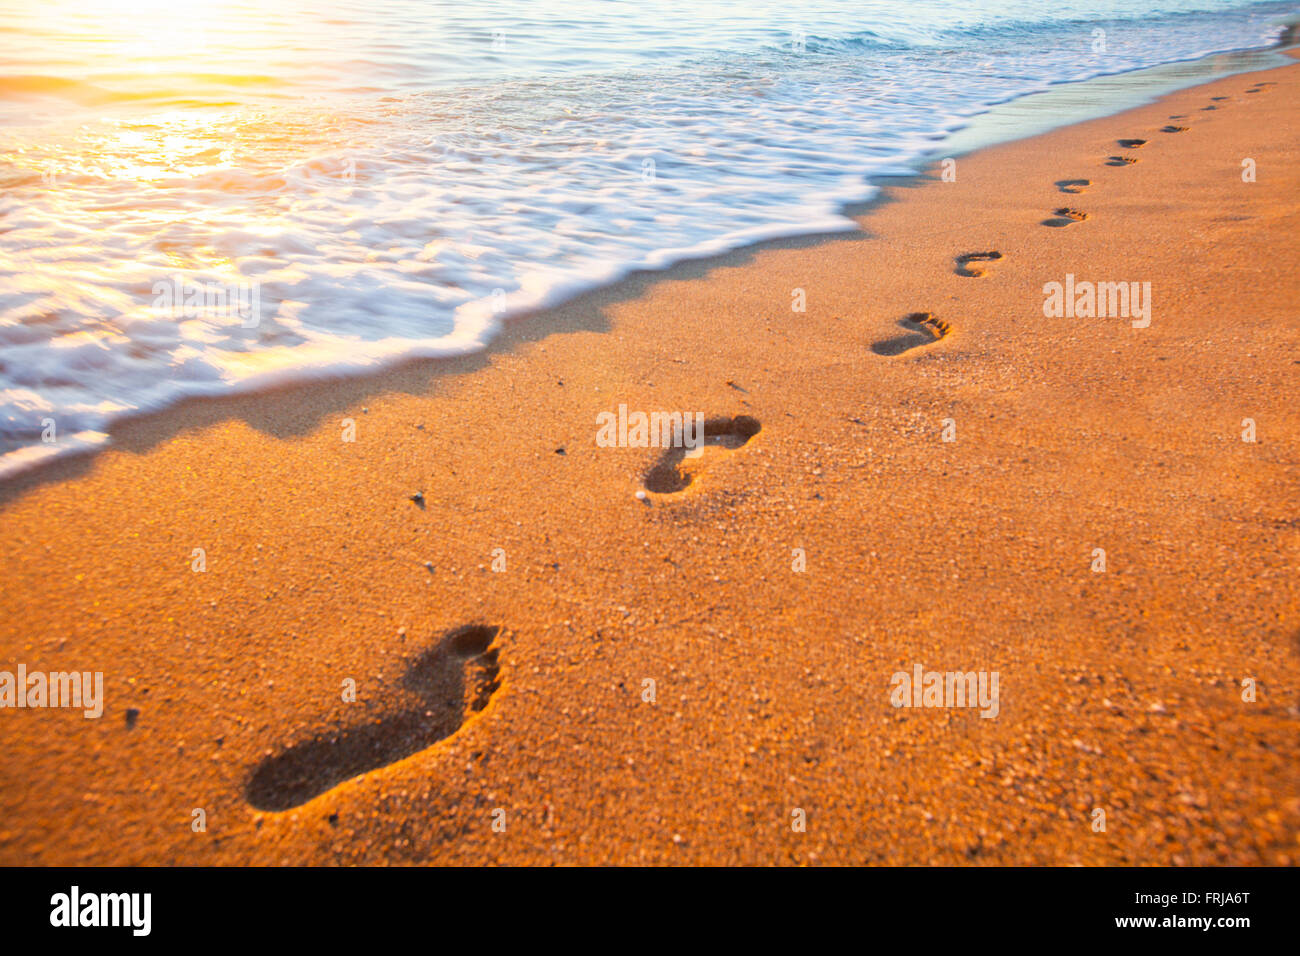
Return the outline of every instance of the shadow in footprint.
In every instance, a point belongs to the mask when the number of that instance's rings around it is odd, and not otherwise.
[[[1057,227],[1062,227],[1067,226],[1073,223],[1082,221],[1088,218],[1087,213],[1071,208],[1062,208],[1055,211],[1054,218],[1048,218],[1041,223],[1046,226]]]
[[[1086,179],[1071,179],[1057,181],[1055,184],[1062,193],[1076,194],[1084,192],[1086,188],[1092,184],[1090,180]]]
[[[898,322],[899,326],[910,330],[909,334],[881,341],[873,344],[870,349],[876,354],[886,356],[895,356],[921,346],[930,344],[946,336],[951,331],[951,326],[928,312],[918,312],[910,314]]]
[[[644,485],[647,490],[659,494],[673,494],[688,488],[719,450],[731,451],[741,447],[761,431],[761,423],[751,416],[740,415],[733,417],[716,417],[704,421],[702,442],[696,450],[688,448],[677,440],[644,476]]]
[[[498,651],[493,643],[501,629],[495,626],[471,625],[452,631],[413,662],[403,680],[403,686],[414,693],[420,703],[410,709],[387,713],[376,720],[321,734],[260,762],[246,786],[246,798],[254,808],[278,812],[296,807],[350,779],[408,757],[454,734],[471,714],[483,709],[500,685]]]
[[[1163,127],[1161,131],[1167,133],[1173,133],[1186,131],[1190,129],[1188,126],[1168,125]]]
[[[1002,258],[1002,253],[995,251],[985,252],[969,253],[958,256],[955,260],[957,264],[956,274],[968,277],[981,277],[986,273],[983,269],[971,266],[970,263],[977,262],[995,261]]]
[[[1123,148],[1128,149],[1137,149],[1142,147],[1148,142],[1143,139],[1121,139],[1116,142]]]

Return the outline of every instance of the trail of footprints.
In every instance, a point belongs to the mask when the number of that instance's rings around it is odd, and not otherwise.
[[[350,780],[401,761],[454,735],[471,717],[484,710],[501,685],[498,640],[501,628],[473,623],[449,632],[410,664],[402,682],[405,704],[393,703],[350,724],[328,729],[268,756],[254,768],[245,786],[245,798],[253,808],[280,813],[299,807]],[[724,456],[747,444],[762,429],[759,421],[749,415],[710,418],[703,423],[702,443],[694,450],[677,441],[644,475],[644,488],[659,495],[674,496],[692,486],[703,471]]]
[[[893,357],[944,338],[951,330],[951,325],[927,312],[916,312],[905,317],[897,323],[909,333],[875,342],[871,347],[876,354]],[[985,270],[973,263],[995,261],[1002,258],[1002,253],[995,252],[967,253],[956,257],[958,275],[975,278],[985,275]],[[1042,221],[1045,226],[1061,228],[1089,219],[1087,212],[1071,207],[1063,207],[1055,210],[1052,216]],[[1089,179],[1064,179],[1054,183],[1062,193],[1080,194],[1093,184]],[[1119,154],[1106,157],[1105,164],[1114,167],[1130,166],[1140,162],[1136,157]],[[1132,151],[1140,149],[1148,144],[1148,140],[1140,138],[1123,138],[1116,141],[1121,149]],[[1260,81],[1245,92],[1250,93],[1263,92],[1277,83],[1271,81]],[[1161,128],[1161,132],[1171,134],[1189,131],[1190,126],[1170,124]],[[1215,96],[1203,110],[1220,109],[1214,104],[1230,100],[1229,96]],[[1171,115],[1170,120],[1186,119],[1185,114]]]
[[[951,331],[951,325],[929,312],[915,312],[904,317],[897,323],[907,333],[875,342],[870,348],[875,354],[893,357],[930,344],[947,336]],[[964,277],[977,278],[986,275],[986,269],[976,264],[1000,260],[1004,257],[999,251],[965,253],[955,258],[957,274]],[[1089,219],[1088,213],[1072,207],[1062,207],[1054,210],[1052,216],[1042,221],[1042,225],[1055,228],[1062,228]],[[1059,179],[1055,184],[1061,193],[1074,195],[1081,194],[1093,185],[1091,179]],[[1149,144],[1147,139],[1131,137],[1118,139],[1116,143],[1122,149],[1135,152]],[[1105,158],[1106,165],[1117,167],[1130,166],[1140,162],[1135,156],[1117,154]],[[1190,127],[1170,124],[1162,128],[1163,133],[1176,133],[1188,131]],[[1260,83],[1246,92],[1259,92],[1273,83]],[[1211,98],[1216,102],[1227,100],[1226,95]],[[1170,120],[1184,119],[1184,115],[1173,115]],[[1203,109],[1218,109],[1213,103]]]
[[[731,419],[721,418],[706,421],[704,447],[690,454],[684,447],[670,448],[644,476],[644,486],[648,491],[662,495],[672,495],[687,489],[716,456],[710,457],[710,449],[720,449],[724,454],[745,444],[760,428],[757,421],[746,415]],[[871,350],[877,355],[894,357],[931,344],[948,336],[952,330],[950,323],[929,312],[913,312],[901,318],[897,323],[904,333],[872,343]],[[988,270],[981,264],[999,261],[1004,255],[998,251],[963,253],[955,258],[955,273],[968,279],[986,276]],[[1059,228],[1086,221],[1089,217],[1087,212],[1071,207],[1060,207],[1042,225]],[[1063,194],[1080,195],[1093,185],[1090,179],[1061,179],[1054,184]],[[1121,149],[1135,151],[1148,145],[1148,140],[1140,138],[1124,138],[1116,141]],[[1106,165],[1119,167],[1137,164],[1138,158],[1126,155],[1115,155],[1105,158]],[[1161,130],[1166,133],[1186,132],[1190,127],[1169,124]],[[1258,92],[1266,84],[1258,84],[1251,92]],[[1218,102],[1228,97],[1213,97]]]
[[[472,716],[485,709],[501,685],[497,626],[473,624],[450,631],[410,664],[403,680],[405,705],[394,703],[349,725],[328,729],[266,757],[253,770],[245,786],[245,797],[253,808],[280,813],[300,806],[346,782],[398,762],[452,737]],[[710,418],[703,423],[702,442],[692,450],[679,440],[644,474],[645,489],[658,495],[673,496],[692,486],[703,471],[724,456],[747,444],[762,429],[759,421],[749,415]]]
[[[411,663],[403,683],[414,703],[407,707],[393,707],[351,725],[322,732],[264,759],[255,767],[246,785],[246,798],[254,808],[279,812],[297,807],[349,780],[405,759],[454,735],[471,717],[484,709],[500,686],[499,627],[475,624],[452,630]],[[642,477],[645,490],[658,496],[675,496],[691,488],[709,466],[745,445],[762,430],[759,421],[749,415],[706,419],[700,446],[689,450],[681,441],[668,448]],[[930,312],[917,311],[900,318],[898,325],[905,333],[872,344],[871,351],[891,358],[948,337],[952,325]],[[987,273],[980,264],[1002,260],[1001,251],[963,253],[955,258],[957,275],[977,279]],[[1088,219],[1087,212],[1063,206],[1042,224],[1059,228]],[[1054,183],[1062,194],[1081,194],[1093,185],[1091,179],[1063,179]],[[1108,166],[1128,166],[1139,162],[1135,157],[1114,154],[1104,161]],[[1127,138],[1116,141],[1123,150],[1137,150],[1147,145],[1147,139]],[[1160,130],[1166,133],[1188,132],[1189,127],[1169,124]],[[1261,93],[1275,83],[1259,82],[1246,93]],[[1216,95],[1214,103],[1231,99]],[[1218,109],[1212,102],[1205,110]]]

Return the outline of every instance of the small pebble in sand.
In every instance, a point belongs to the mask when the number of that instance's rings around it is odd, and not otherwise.
[[[405,627],[399,627],[397,634],[400,638],[404,638],[407,632]]]
[[[410,500],[418,504],[422,503],[424,499],[422,492],[416,492],[410,496]]]
[[[431,561],[427,561],[422,564],[426,569],[432,573],[435,569],[434,565]]]
[[[643,502],[647,502],[648,498],[647,493],[643,490],[638,490],[635,494],[636,499]]]
[[[134,727],[141,711],[137,708],[128,708],[125,715],[126,725],[129,729]]]

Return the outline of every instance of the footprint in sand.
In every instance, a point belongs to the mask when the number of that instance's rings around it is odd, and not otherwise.
[[[958,256],[955,260],[957,264],[956,273],[968,277],[979,277],[985,275],[985,270],[977,267],[973,267],[969,264],[975,262],[995,261],[1002,258],[1002,253],[995,251],[985,252],[969,253]]]
[[[1161,131],[1167,133],[1173,133],[1187,131],[1191,128],[1184,126],[1172,125],[1164,126]]]
[[[470,716],[484,709],[500,685],[498,649],[494,642],[502,629],[495,626],[469,625],[450,632],[412,663],[402,683],[415,699],[407,709],[393,709],[346,728],[324,732],[260,762],[246,786],[246,797],[251,805],[259,810],[282,811],[297,807],[345,781],[411,756],[454,734]]]
[[[1143,139],[1121,139],[1116,142],[1123,148],[1128,149],[1137,149],[1142,147],[1148,142]]]
[[[1076,194],[1084,192],[1086,188],[1092,184],[1090,180],[1086,179],[1058,180],[1055,184],[1062,193]]]
[[[1254,88],[1247,89],[1245,93],[1256,93],[1264,91],[1266,87],[1274,86],[1277,84],[1272,81],[1262,81],[1257,83]]]
[[[1083,221],[1088,218],[1088,214],[1084,212],[1071,208],[1063,208],[1055,210],[1054,217],[1045,220],[1041,223],[1046,226],[1057,227],[1057,228],[1067,226],[1073,223]]]
[[[1231,98],[1227,96],[1218,96],[1210,98],[1215,102],[1219,102],[1227,100]]]
[[[1107,165],[1114,166],[1123,166],[1135,164],[1139,162],[1137,158],[1122,156],[1110,156],[1107,160]]]
[[[875,354],[887,356],[895,356],[921,346],[927,345],[945,337],[951,330],[950,324],[938,318],[928,311],[912,313],[900,320],[899,325],[909,330],[909,334],[877,342],[870,347]]]
[[[750,416],[740,415],[733,417],[714,417],[704,422],[702,443],[696,449],[689,449],[683,444],[676,444],[667,450],[644,476],[644,486],[648,491],[658,494],[673,494],[683,491],[692,485],[703,471],[724,456],[748,443],[761,429],[760,421]]]

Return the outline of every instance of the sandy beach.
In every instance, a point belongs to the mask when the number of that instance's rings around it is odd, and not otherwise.
[[[861,233],[776,242],[634,278],[512,323],[486,353],[250,396],[193,402],[115,427],[109,449],[26,474],[0,487],[0,670],[103,672],[103,717],[47,707],[0,714],[0,864],[956,864],[1293,865],[1300,860],[1300,600],[1297,213],[1300,208],[1300,65],[1228,77],[1129,111],[937,163],[860,212]],[[597,441],[599,416],[621,409],[705,417],[701,453]],[[896,675],[930,671],[998,674],[997,708],[895,706]],[[1146,315],[1045,314],[1049,284],[1124,283]]]

